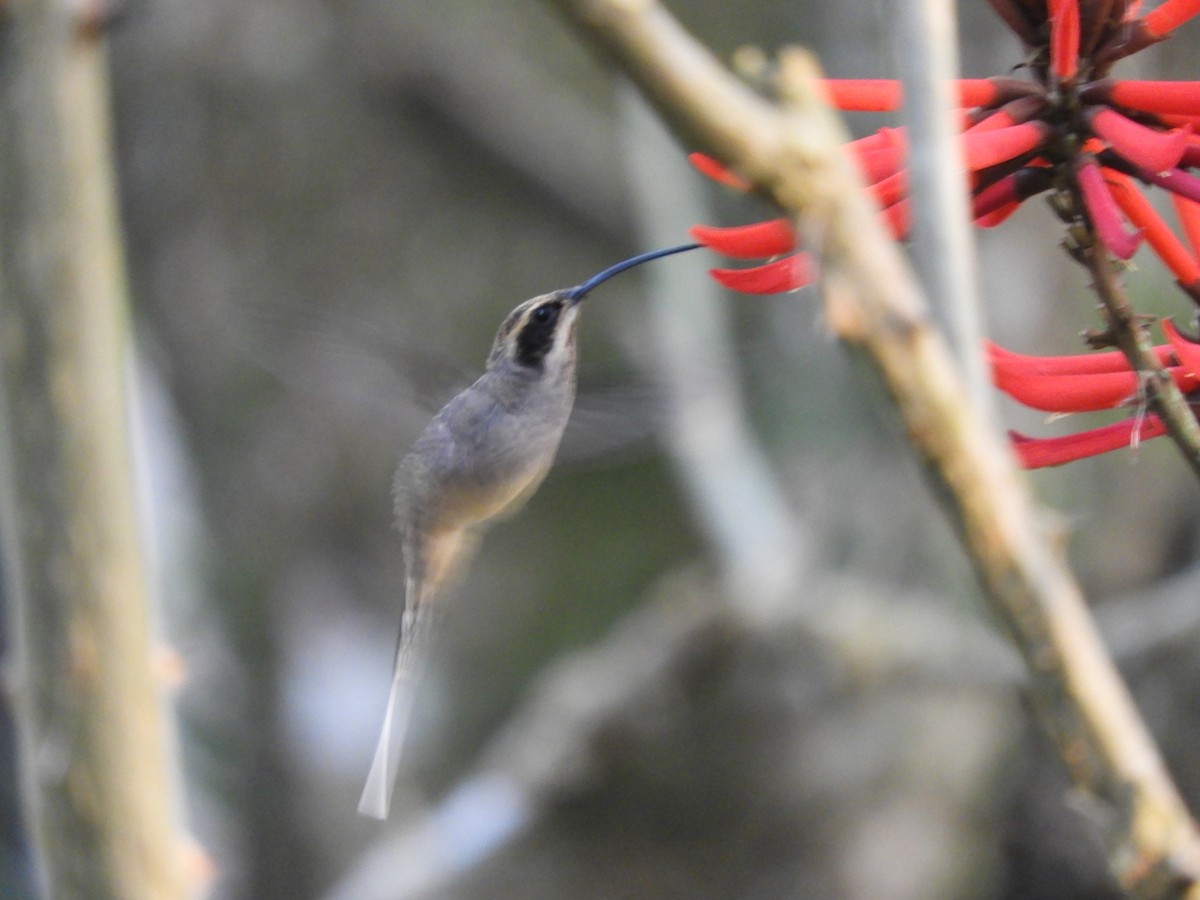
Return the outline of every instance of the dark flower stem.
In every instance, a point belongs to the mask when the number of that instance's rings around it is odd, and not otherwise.
[[[1094,242],[1086,254],[1087,265],[1092,274],[1094,287],[1104,306],[1113,342],[1125,355],[1133,369],[1141,375],[1149,401],[1166,426],[1168,433],[1195,474],[1200,479],[1200,428],[1184,396],[1158,359],[1143,320],[1135,313],[1119,280],[1114,261],[1098,242]]]

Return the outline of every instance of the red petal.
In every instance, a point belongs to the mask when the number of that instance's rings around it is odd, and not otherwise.
[[[824,79],[822,83],[826,90],[830,105],[845,111],[892,111],[899,108],[903,100],[901,82],[889,79]],[[956,83],[959,107],[991,106],[1008,96],[1019,96],[1030,93],[1031,87],[1028,83],[1009,79],[961,79]]]
[[[1048,412],[1087,412],[1118,407],[1138,396],[1139,376],[1126,366],[1123,370],[1095,371],[1086,373],[1040,372],[1034,367],[999,358],[988,348],[992,364],[993,383],[1001,390],[1025,406]],[[1166,367],[1181,391],[1188,392],[1196,389],[1199,380],[1182,365]],[[1162,362],[1163,350],[1169,352],[1171,348],[1156,348],[1156,354]],[[1099,354],[1107,358],[1113,354]]]
[[[1118,205],[1130,221],[1141,229],[1147,241],[1179,281],[1186,285],[1200,280],[1200,266],[1196,259],[1175,235],[1154,208],[1128,176],[1107,170],[1105,178],[1114,189],[1113,195]]]
[[[1131,372],[1130,366],[1124,354],[1119,351],[1108,351],[1084,354],[1057,356],[1034,356],[1016,353],[990,341],[984,341],[985,355],[993,367],[1030,375],[1081,375],[1112,372]],[[1163,345],[1154,348],[1157,359],[1163,366],[1171,363],[1171,348]]]
[[[1046,110],[1047,102],[1043,96],[1031,95],[1008,102],[998,109],[993,111],[968,129],[971,132],[989,131],[1007,127],[1029,121],[1039,116]]]
[[[1015,99],[1023,96],[1041,92],[1041,88],[1027,81],[1009,78],[987,78],[985,79],[962,79],[957,82],[959,106],[968,108],[993,106],[1003,101]]]
[[[899,108],[902,100],[902,89],[899,81],[887,79],[824,79],[822,83],[827,92],[829,105],[844,111],[891,111]]]
[[[1080,21],[1078,0],[1048,0],[1048,4],[1051,35],[1051,67],[1060,81],[1072,80],[1077,73],[1080,35]]]
[[[1136,397],[1138,392],[1138,376],[1131,371],[1099,373],[1084,375],[1035,375],[994,369],[993,378],[995,386],[1023,405],[1043,411],[1055,413],[1096,411],[1115,408]]]
[[[1055,438],[1035,439],[1016,432],[1009,432],[1013,448],[1022,466],[1027,469],[1055,466],[1133,445],[1137,441],[1147,440],[1164,435],[1167,430],[1157,415],[1148,414],[1137,419],[1128,420],[1071,435]]]
[[[1140,231],[1126,232],[1111,192],[1094,160],[1089,159],[1077,168],[1076,177],[1086,206],[1101,243],[1118,257],[1128,259],[1133,256],[1141,242],[1142,236]]]
[[[1173,194],[1172,199],[1175,205],[1177,214],[1194,254],[1200,257],[1200,204]]]
[[[975,194],[972,201],[973,218],[980,219],[989,216],[994,211],[1014,205],[1049,188],[1053,176],[1048,168],[1027,167],[1004,177]],[[988,223],[985,227],[995,223]]]
[[[1147,32],[1154,37],[1162,37],[1172,31],[1184,22],[1200,13],[1200,0],[1168,0],[1146,15],[1142,20]]]
[[[989,131],[967,132],[963,136],[965,163],[968,171],[975,171],[1007,161],[1030,151],[1042,144],[1052,133],[1051,127],[1043,122],[1035,121]]]
[[[711,249],[731,257],[745,259],[757,259],[775,256],[795,250],[798,242],[796,233],[788,220],[781,218],[764,222],[734,227],[720,227],[696,225],[689,229],[689,234],[698,242]]]
[[[958,103],[960,107],[968,107],[989,106],[995,103],[1001,96],[1001,85],[992,79],[962,79],[957,82],[958,96]]]
[[[726,288],[743,293],[760,294],[781,293],[805,286],[814,280],[813,266],[807,253],[798,253],[764,265],[740,269],[712,269],[709,274]]]
[[[1163,172],[1175,167],[1180,161],[1187,146],[1189,129],[1185,128],[1163,132],[1142,125],[1109,108],[1101,108],[1090,113],[1088,118],[1094,132],[1108,142],[1119,155],[1152,172]]]
[[[1008,205],[1017,203],[1016,184],[1015,172],[1003,178],[981,191],[972,198],[972,216],[976,219],[987,216],[999,209]]]
[[[1200,203],[1200,179],[1178,169],[1173,169],[1163,173],[1152,173],[1141,169],[1138,174],[1146,181],[1176,194]]]
[[[1105,93],[1109,102],[1147,112],[1167,114],[1200,115],[1200,81],[1131,81],[1119,80],[1111,82]]]
[[[702,174],[719,183],[740,191],[750,191],[754,187],[751,183],[732,172],[714,158],[703,153],[693,152],[688,155],[689,161],[694,168]]]

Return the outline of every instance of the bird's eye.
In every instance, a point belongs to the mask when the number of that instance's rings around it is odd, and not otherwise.
[[[558,310],[557,306],[548,304],[537,308],[532,315],[532,321],[538,324],[547,324],[553,321],[557,314]]]

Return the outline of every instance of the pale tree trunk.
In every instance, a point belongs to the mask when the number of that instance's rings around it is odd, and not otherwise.
[[[95,24],[79,19],[92,4],[14,2],[6,5],[0,49],[0,341],[3,387],[0,393],[0,492],[8,604],[13,614],[11,665],[19,724],[27,823],[36,847],[48,897],[163,898],[186,896],[183,845],[174,816],[173,787],[160,689],[153,675],[147,587],[136,519],[125,378],[129,333],[111,161],[105,57]]]

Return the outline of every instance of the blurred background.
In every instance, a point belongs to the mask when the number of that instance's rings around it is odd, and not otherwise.
[[[691,253],[623,277],[598,291],[582,318],[580,411],[555,472],[520,516],[493,529],[447,613],[438,659],[423,690],[399,806],[384,826],[355,815],[386,695],[404,578],[389,489],[396,462],[436,408],[479,373],[498,322],[523,298],[578,282],[624,256],[684,239],[687,224],[756,222],[770,212],[695,175],[637,102],[545,5],[505,0],[209,0],[128,0],[110,36],[119,177],[135,316],[147,527],[162,595],[161,633],[187,669],[177,698],[186,824],[214,861],[210,897],[837,897],[1104,898],[1117,893],[1055,756],[1021,702],[1019,666],[992,632],[969,570],[886,406],[825,332],[814,290],[758,299],[717,293],[703,275],[715,260]],[[1200,672],[1195,483],[1163,441],[1030,477],[1071,533],[1071,555],[1186,797],[1200,810],[1195,689]],[[596,732],[607,748],[585,776],[539,776],[533,823],[497,857],[411,894],[389,868],[422,808],[521,739],[508,719],[592,652],[602,673],[645,634],[693,645],[700,663],[670,690],[641,692],[633,724]],[[1001,344],[1024,353],[1078,352],[1080,330],[1098,323],[1084,273],[1059,250],[1056,219],[1037,201],[979,240],[988,329]],[[838,4],[695,0],[672,11],[720,56],[792,42],[814,47],[831,76],[884,78],[895,73],[888,0]],[[965,76],[1001,75],[1021,61],[1021,49],[982,2],[960,3]],[[8,758],[0,894],[33,897]],[[1131,77],[1194,77],[1196,27],[1120,70]],[[1184,297],[1146,253],[1130,280],[1139,310],[1185,315]],[[727,429],[729,454],[698,463],[692,402]],[[1078,429],[1002,404],[1004,425],[1041,435]],[[732,594],[750,623],[722,619]],[[848,123],[860,135],[885,121],[864,115]]]

